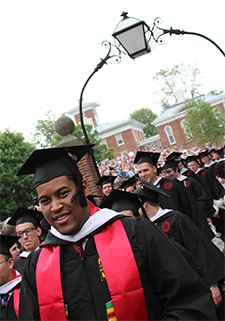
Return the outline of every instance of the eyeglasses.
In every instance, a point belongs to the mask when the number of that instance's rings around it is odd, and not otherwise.
[[[16,232],[16,236],[23,237],[21,236],[25,233],[27,236],[31,234],[34,229],[37,229],[35,228],[28,228],[23,231],[20,231]]]
[[[0,264],[1,264],[8,261],[9,259],[9,258],[5,260],[0,262]]]

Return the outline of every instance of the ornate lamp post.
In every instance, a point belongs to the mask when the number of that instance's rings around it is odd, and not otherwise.
[[[82,89],[80,94],[79,107],[80,120],[83,133],[85,138],[86,144],[90,144],[90,143],[85,127],[83,119],[82,105],[83,101],[83,93],[88,83],[95,73],[99,70],[106,64],[109,59],[114,58],[117,64],[118,63],[119,63],[121,59],[121,55],[122,51],[116,46],[107,41],[102,42],[103,47],[108,48],[108,51],[104,59],[101,59],[100,63],[99,63],[91,74],[86,81]],[[95,166],[96,172],[100,179],[100,175],[96,161],[94,155],[93,150],[92,148],[89,152],[92,158],[94,166]],[[115,54],[111,54],[111,50],[116,47],[117,53]]]
[[[125,50],[130,57],[134,59],[138,57],[147,53],[151,52],[151,45],[155,43],[163,44],[161,37],[166,34],[173,35],[171,34],[182,35],[194,35],[199,36],[209,41],[219,49],[221,53],[225,56],[224,52],[214,41],[207,37],[201,34],[194,32],[190,32],[171,28],[169,29],[164,29],[159,27],[159,24],[161,24],[161,19],[157,18],[154,20],[152,30],[145,22],[135,18],[127,16],[128,12],[124,12],[120,15],[124,18],[118,24],[114,31],[113,36]]]
[[[106,64],[109,59],[114,58],[118,64],[121,60],[121,54],[127,54],[133,59],[137,58],[152,51],[151,46],[156,43],[159,44],[163,44],[162,36],[166,34],[173,35],[171,34],[180,35],[194,35],[199,36],[209,41],[218,48],[220,52],[225,56],[224,52],[214,41],[207,37],[201,34],[194,32],[189,32],[172,28],[168,29],[159,28],[159,24],[161,24],[161,19],[157,18],[154,20],[152,30],[145,22],[135,18],[127,16],[128,12],[123,12],[121,15],[123,18],[118,24],[112,35],[117,41],[119,44],[118,46],[116,43],[112,44],[106,40],[101,44],[106,48],[108,48],[108,51],[104,59],[101,59],[100,63],[96,67],[92,73],[88,78],[85,83],[81,91],[79,103],[79,107],[80,119],[82,130],[87,144],[90,144],[90,142],[84,125],[82,109],[83,93],[88,83],[95,73],[99,70]],[[100,178],[100,174],[95,159],[94,154],[92,148],[90,152],[93,162],[95,166],[98,177]],[[111,54],[111,49],[117,49],[117,54]],[[125,51],[125,52],[121,50],[121,46]]]

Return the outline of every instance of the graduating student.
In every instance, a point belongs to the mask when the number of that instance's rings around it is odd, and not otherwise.
[[[144,181],[140,181],[144,185],[133,193],[148,198],[144,206],[147,215],[151,221],[155,224],[172,240],[179,244],[190,253],[202,272],[202,276],[210,288],[218,314],[220,320],[224,320],[224,313],[222,301],[223,291],[223,286],[225,274],[224,269],[225,259],[223,254],[218,249],[200,230],[187,215],[170,209],[162,209],[159,205],[159,193],[155,190],[153,185]],[[189,263],[193,266],[192,262]]]
[[[179,180],[183,184],[185,196],[189,201],[188,203],[190,208],[187,213],[199,229],[204,233],[211,239],[215,237],[215,235],[210,228],[207,219],[211,221],[212,216],[215,210],[211,204],[209,198],[207,194],[204,190],[201,184],[196,180],[190,177],[185,176],[180,174],[178,166],[179,160],[170,159],[166,159],[163,167],[164,175],[169,178]]]
[[[10,248],[18,241],[18,237],[14,236],[10,236],[2,234],[0,234],[0,320],[17,320],[19,313],[19,291],[21,280],[21,274],[14,269],[13,270],[14,261],[10,252]]]
[[[99,205],[101,206],[101,204],[104,200],[111,192],[114,188],[113,183],[116,178],[116,176],[110,176],[112,175],[107,176],[103,175],[99,180],[96,185],[100,185],[102,189],[102,191],[104,195]]]
[[[134,163],[137,164],[137,170],[140,178],[161,188],[164,192],[171,197],[165,197],[164,195],[160,195],[159,197],[160,207],[165,208],[175,209],[185,213],[187,213],[189,210],[188,200],[185,198],[185,194],[183,190],[183,186],[176,180],[158,176],[157,169],[157,164],[160,153],[146,152],[142,152],[138,151],[135,158]]]
[[[18,175],[35,173],[34,183],[43,214],[51,226],[51,230],[38,250],[31,253],[24,267],[23,278],[21,286],[20,315],[20,320],[130,320],[160,320],[164,319],[177,320],[211,320],[216,318],[210,291],[204,282],[190,267],[174,246],[158,228],[145,218],[131,218],[108,209],[98,209],[86,199],[87,186],[76,164],[92,146],[85,145],[61,148],[38,150],[32,154],[19,171]]]
[[[224,203],[224,189],[222,185],[221,184],[212,173],[211,171],[204,168],[201,168],[195,156],[188,156],[185,161],[186,161],[188,167],[195,172],[200,183],[202,184],[210,199],[211,204],[213,205],[215,209],[215,213],[213,217],[213,223],[216,227],[217,231],[218,231],[224,235],[224,225],[225,215],[223,207]]]
[[[21,245],[23,250],[20,254],[19,258],[15,261],[14,265],[15,269],[22,273],[24,264],[26,260],[30,253],[38,248],[40,244],[40,238],[42,231],[40,226],[40,222],[43,218],[42,212],[35,210],[20,207],[19,206],[8,222],[8,224],[15,225],[15,230],[16,234],[19,238],[19,242]]]
[[[137,181],[137,174],[134,175],[128,179],[123,182],[118,188],[119,189],[123,191],[124,191],[128,192],[133,193],[133,192],[135,189],[135,184]]]

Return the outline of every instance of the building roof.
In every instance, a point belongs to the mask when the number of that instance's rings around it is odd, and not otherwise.
[[[176,116],[180,113],[184,113],[185,109],[185,101],[181,102],[168,108],[157,117],[152,123],[153,125],[158,126],[165,122],[165,121],[170,119]],[[225,98],[225,93],[223,93],[219,95],[201,95],[195,98],[195,100],[202,99],[206,102],[213,104],[214,102],[217,103],[223,99]]]
[[[122,127],[123,126],[129,125],[135,129],[143,130],[143,129],[146,125],[138,121],[131,119],[127,119],[129,120],[122,120],[117,122],[109,123],[104,124],[96,127],[95,129],[97,129],[98,133],[101,134],[108,132],[108,131],[118,129]]]
[[[88,103],[83,103],[82,106],[82,110],[85,111],[90,109],[94,109],[99,106],[100,106],[100,105],[94,102],[90,102]],[[74,115],[80,114],[79,113],[79,104],[78,106],[73,108],[65,113],[69,114]]]

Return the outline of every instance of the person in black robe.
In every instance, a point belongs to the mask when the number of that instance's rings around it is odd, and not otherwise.
[[[218,320],[224,320],[224,298],[223,287],[225,274],[224,269],[225,259],[223,254],[218,249],[199,229],[188,216],[178,211],[160,208],[158,200],[158,194],[149,183],[145,182],[141,188],[137,189],[134,193],[143,197],[145,196],[147,201],[144,206],[149,219],[155,224],[173,241],[177,243],[187,250],[192,256],[195,261],[202,271],[202,277],[209,287],[212,293],[217,312]],[[193,266],[193,262],[189,262],[192,266]]]
[[[14,268],[21,273],[23,273],[23,267],[27,258],[31,252],[37,249],[41,242],[40,239],[42,232],[40,225],[40,221],[43,219],[43,215],[40,211],[27,208],[18,207],[9,220],[7,224],[15,226],[15,232],[18,237],[19,235],[19,240],[18,240],[21,245],[23,250],[20,254],[19,258],[14,262]]]
[[[188,156],[185,161],[186,161],[188,167],[195,172],[197,176],[200,183],[202,184],[210,199],[211,204],[213,205],[215,209],[215,213],[213,216],[213,223],[216,227],[217,231],[221,233],[223,237],[224,235],[225,210],[223,209],[224,201],[224,189],[220,182],[217,179],[212,173],[211,171],[204,168],[201,168],[195,156]]]
[[[111,192],[114,188],[114,184],[113,183],[116,178],[116,176],[108,175],[109,176],[103,175],[99,180],[96,185],[100,185],[102,189],[103,195],[103,197],[99,204],[100,207],[101,205],[101,204],[104,200]]]
[[[143,180],[153,184],[158,187],[171,197],[166,197],[163,195],[159,195],[159,203],[162,208],[168,208],[176,210],[191,215],[191,211],[189,201],[185,195],[185,191],[183,186],[178,180],[162,177],[157,176],[157,164],[160,153],[142,152],[138,151],[135,158],[134,163],[137,164],[137,170],[140,178]]]
[[[207,286],[194,270],[189,266],[173,244],[156,226],[149,221],[140,217],[134,218],[123,215],[108,209],[99,209],[86,199],[87,188],[86,183],[77,167],[76,162],[90,149],[89,145],[77,146],[44,150],[38,150],[33,153],[19,171],[19,175],[35,173],[35,188],[41,204],[42,212],[51,226],[50,230],[45,240],[37,251],[32,252],[25,263],[21,287],[20,310],[20,320],[40,320],[40,315],[47,314],[47,320],[61,320],[61,314],[65,315],[63,320],[109,320],[113,310],[114,318],[126,320],[125,314],[134,313],[127,319],[140,320],[211,320],[216,318],[211,294]],[[141,287],[134,291],[125,291],[132,285],[136,284],[139,279]],[[127,262],[131,261],[132,265],[127,266]],[[119,292],[115,292],[116,287]]]
[[[21,275],[17,271],[13,269],[14,261],[10,252],[10,248],[18,241],[18,237],[14,236],[10,236],[2,234],[0,234],[0,321],[11,320],[18,320],[19,306],[20,305],[15,302],[19,302],[19,291],[21,280]]]
[[[175,179],[179,180],[183,184],[185,196],[190,200],[188,202],[190,209],[186,214],[190,217],[199,229],[204,233],[211,239],[215,237],[215,235],[212,231],[209,225],[207,220],[210,220],[212,223],[211,219],[215,210],[210,204],[210,201],[208,196],[198,181],[189,177],[180,174],[178,165],[179,159],[178,160],[170,158],[170,159],[166,158],[163,170],[166,177]]]

